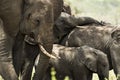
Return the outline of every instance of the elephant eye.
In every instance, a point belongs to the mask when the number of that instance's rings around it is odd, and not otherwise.
[[[41,22],[40,21],[39,19],[35,19],[34,22],[36,26],[39,26]]]

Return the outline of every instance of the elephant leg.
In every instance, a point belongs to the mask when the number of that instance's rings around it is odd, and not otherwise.
[[[42,80],[44,76],[49,64],[49,60],[50,58],[43,54],[41,54],[39,58],[39,61],[37,67],[36,65],[36,70],[34,74],[33,80]]]
[[[0,24],[0,75],[2,75],[2,77],[6,80],[18,80],[18,76],[17,75],[12,64],[12,58],[11,53],[12,55],[12,49],[14,38],[13,38],[6,34],[6,33],[3,28],[3,25]]]
[[[74,69],[73,72],[73,80],[81,80],[79,79],[84,80],[92,80],[92,72],[84,65],[80,62],[79,65],[74,66],[73,69]]]
[[[98,75],[99,76],[99,80],[106,80],[106,78],[104,76]]]
[[[50,65],[47,69],[46,73],[43,79],[44,80],[51,80],[52,79],[51,72],[51,67]]]
[[[12,63],[8,62],[0,62],[0,73],[4,80],[18,80],[18,78],[16,74],[13,66]]]
[[[22,80],[31,80],[32,71],[34,64],[35,60],[39,53],[39,46],[37,45],[30,45],[29,43],[25,42],[25,45],[24,50],[26,55],[25,56],[25,61],[21,72],[22,72],[21,76]]]

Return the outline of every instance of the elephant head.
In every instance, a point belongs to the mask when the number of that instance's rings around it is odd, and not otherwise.
[[[62,38],[70,33],[70,31],[71,31],[77,26],[76,23],[75,24],[70,14],[63,12],[62,12],[60,17],[55,21],[54,28],[53,28],[55,39],[55,43],[59,43],[59,40],[62,40]]]
[[[89,26],[96,25],[102,26],[105,25],[100,22],[90,17],[80,17],[71,15],[65,12],[62,12],[61,16],[57,19],[54,25],[53,32],[54,30],[55,42],[56,43],[60,43],[63,39],[64,37],[65,39],[66,35],[68,35],[72,30],[78,26],[82,26],[91,25]]]
[[[23,13],[23,17],[20,25],[20,29],[21,33],[26,34],[31,37],[34,42],[41,44],[45,47],[48,52],[51,52],[52,51],[53,37],[53,28],[54,20],[56,20],[62,10],[63,1],[61,0],[57,1],[59,0],[25,0],[25,4]]]
[[[109,65],[107,57],[107,55],[99,50],[97,50],[87,46],[82,47],[83,49],[83,56],[82,60],[83,64],[85,64],[88,69],[98,74],[99,78],[108,78],[109,74]]]
[[[120,62],[119,64],[120,58],[120,27],[116,27],[118,28],[115,28],[113,32],[111,33],[112,43],[110,48],[111,56],[112,63],[113,67],[115,70],[114,69],[115,74],[118,74],[116,75],[118,79],[119,80],[120,76],[119,77],[120,73],[120,66],[119,68]],[[114,64],[113,65],[113,63],[114,63]]]

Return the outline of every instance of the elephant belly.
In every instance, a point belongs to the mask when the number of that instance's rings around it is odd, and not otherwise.
[[[106,49],[105,48],[109,47],[111,39],[110,35],[113,28],[104,26],[103,27],[99,26],[101,27],[97,27],[93,26],[91,27],[84,26],[79,28],[74,29],[72,33],[70,33],[72,34],[67,37],[69,38],[68,41],[66,43],[67,45],[71,46],[75,45],[73,46],[79,46],[88,45],[88,46],[102,50],[104,49],[102,48]]]
[[[23,0],[0,0],[0,18],[3,20],[5,28],[6,33],[7,33],[12,36],[15,36],[18,31],[19,27],[19,23],[21,16],[22,1]]]

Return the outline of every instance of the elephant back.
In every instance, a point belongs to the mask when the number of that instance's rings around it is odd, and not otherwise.
[[[60,15],[63,9],[63,0],[51,0],[52,4],[53,2],[54,15],[54,20],[56,20]]]
[[[4,27],[5,32],[11,36],[15,36],[19,29],[19,23],[21,16],[22,8],[21,10],[22,6],[22,0],[0,0],[0,17],[3,21]]]

